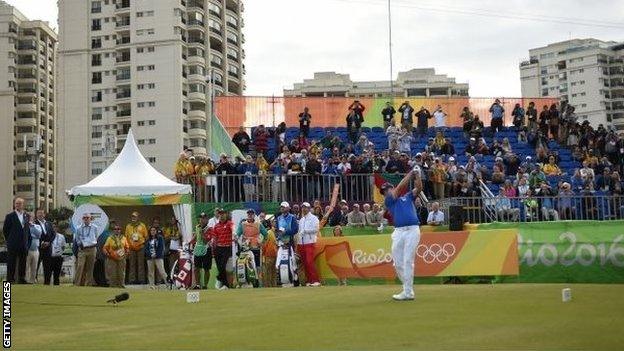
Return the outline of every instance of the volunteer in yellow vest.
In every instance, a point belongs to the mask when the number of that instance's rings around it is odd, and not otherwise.
[[[107,258],[106,261],[106,274],[109,278],[109,286],[123,288],[124,284],[126,267],[126,258],[129,251],[129,247],[128,242],[122,232],[122,228],[118,225],[114,225],[113,230],[113,234],[108,237],[103,247],[103,250]]]
[[[243,220],[238,226],[236,234],[239,242],[246,241],[249,243],[249,247],[254,256],[255,264],[260,273],[261,261],[261,245],[267,235],[266,229],[260,222],[256,221],[255,211],[252,209],[247,210],[247,219]]]
[[[145,284],[145,265],[144,246],[148,234],[146,225],[139,221],[139,213],[135,211],[131,216],[131,222],[126,225],[125,232],[125,236],[128,242],[130,250],[128,257],[129,264],[128,267],[129,270],[128,279],[131,284]]]
[[[181,237],[178,225],[178,222],[174,215],[172,216],[169,224],[165,225],[162,230],[165,243],[165,268],[168,275],[171,268],[175,262],[177,262],[179,255],[179,251],[178,251],[181,247]]]

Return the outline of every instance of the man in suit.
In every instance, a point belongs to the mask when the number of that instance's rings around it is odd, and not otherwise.
[[[39,226],[42,232],[40,240],[39,255],[39,260],[37,268],[37,275],[39,271],[39,267],[43,262],[44,282],[45,285],[49,285],[51,280],[52,272],[51,249],[51,245],[56,236],[56,235],[51,222],[46,221],[46,214],[44,209],[38,209],[36,213],[36,217],[34,224]]]
[[[3,233],[5,237],[7,248],[7,281],[13,283],[15,280],[16,267],[18,272],[18,277],[17,282],[20,284],[26,284],[25,276],[27,251],[30,243],[29,222],[29,216],[24,210],[24,199],[16,197],[13,204],[14,211],[6,215],[3,227]]]

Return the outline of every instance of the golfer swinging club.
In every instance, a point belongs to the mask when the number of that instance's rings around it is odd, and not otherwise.
[[[385,206],[391,214],[394,221],[395,228],[392,237],[392,256],[396,273],[403,286],[403,290],[400,294],[393,295],[393,299],[399,301],[414,300],[413,279],[415,254],[420,238],[419,220],[417,214],[414,204],[416,198],[422,189],[422,183],[420,175],[420,170],[417,166],[407,174],[395,188],[389,182],[382,185],[381,192],[385,197]],[[408,186],[413,177],[414,179],[414,189],[399,197],[403,190]]]

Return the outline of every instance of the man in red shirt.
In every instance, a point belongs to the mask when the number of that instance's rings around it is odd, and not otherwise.
[[[232,255],[233,227],[233,223],[228,218],[228,212],[221,208],[218,213],[219,220],[213,227],[209,229],[211,239],[215,242],[214,256],[218,271],[217,281],[215,287],[220,290],[228,289],[228,281],[226,271],[226,266],[229,259]]]

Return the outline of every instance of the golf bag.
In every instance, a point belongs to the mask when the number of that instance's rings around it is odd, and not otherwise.
[[[236,282],[238,287],[247,287],[252,286],[256,289],[259,285],[259,282],[257,269],[255,265],[254,255],[253,252],[248,249],[247,246],[243,245],[236,259],[235,269],[236,277]]]
[[[277,283],[283,287],[290,287],[295,286],[298,282],[297,268],[296,259],[294,251],[292,247],[289,243],[281,243],[280,241],[279,246],[277,253],[276,265],[277,275]]]
[[[193,250],[187,245],[189,244],[184,244],[182,249],[180,250],[180,254],[178,260],[172,265],[170,273],[171,278],[170,283],[171,289],[179,289],[183,290],[192,288],[193,276]]]

